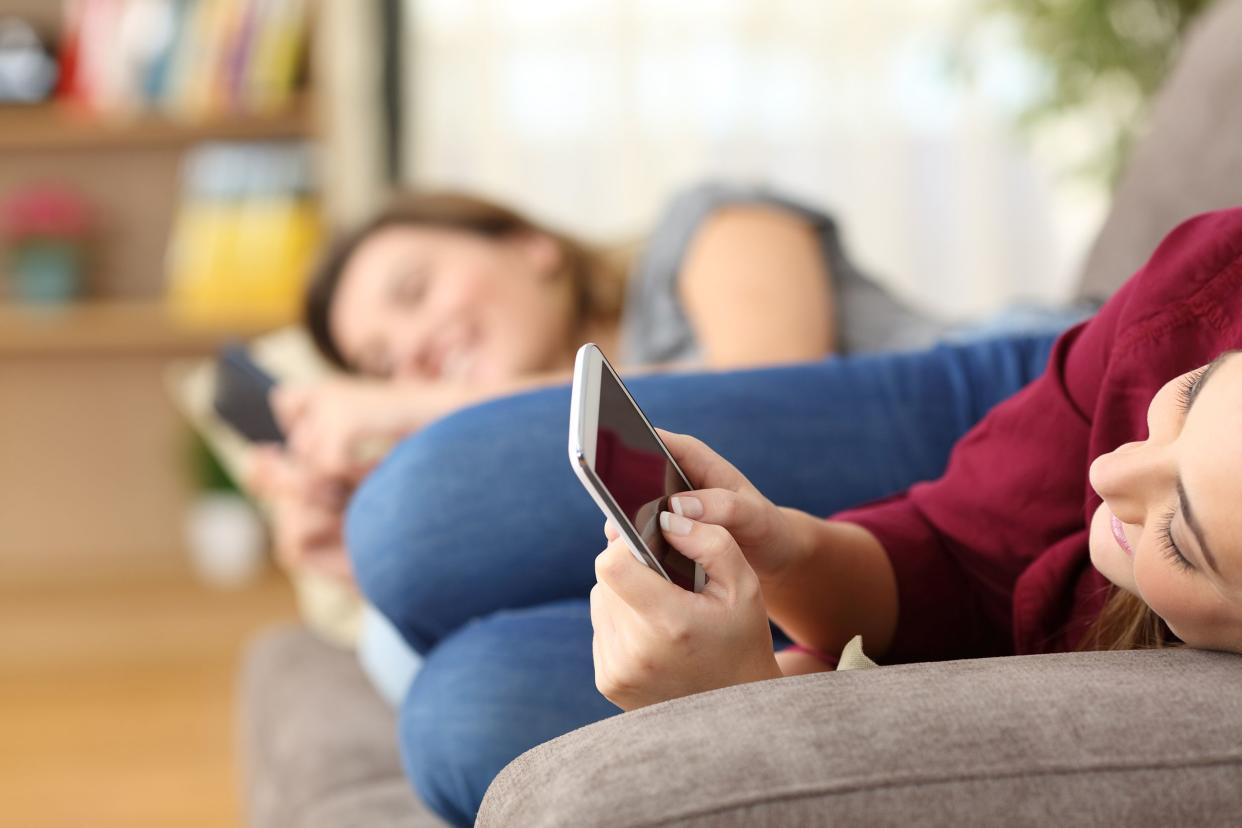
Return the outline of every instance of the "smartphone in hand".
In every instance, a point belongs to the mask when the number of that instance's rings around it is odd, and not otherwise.
[[[237,344],[224,347],[218,355],[216,366],[216,385],[213,404],[216,413],[250,442],[283,444],[285,439],[271,407],[269,396],[276,383],[273,377],[256,364],[244,346]]]
[[[613,519],[633,556],[668,580],[688,590],[701,591],[705,583],[704,569],[671,547],[664,538],[658,520],[660,512],[669,510],[668,496],[694,489],[597,345],[587,343],[577,353],[572,391],[569,437],[569,457],[575,473],[605,515]]]

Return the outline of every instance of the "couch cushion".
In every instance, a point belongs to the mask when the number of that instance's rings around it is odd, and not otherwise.
[[[1111,211],[1085,263],[1080,286],[1081,296],[1105,299],[1145,262],[1164,236],[1183,220],[1199,213],[1242,204],[1242,107],[1237,104],[1242,82],[1242,0],[1219,0],[1191,26],[1178,62],[1153,103],[1147,134],[1137,143],[1116,191]]]
[[[326,644],[301,626],[282,626],[265,631],[248,647],[239,687],[239,727],[249,823],[254,828],[322,828],[348,826],[411,826],[415,828],[438,828],[444,824],[417,800],[403,774],[397,750],[395,714],[368,684],[351,653]]]
[[[1233,824],[1242,806],[1242,656],[1186,650],[1049,655],[912,665],[793,678],[729,688],[647,708],[600,722],[528,751],[508,766],[489,789],[477,822],[481,826],[731,826],[837,824],[900,825],[1024,824],[1125,825]]]

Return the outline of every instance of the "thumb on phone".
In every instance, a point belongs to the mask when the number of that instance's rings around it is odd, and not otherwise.
[[[271,497],[278,489],[278,481],[281,470],[280,466],[283,460],[280,449],[271,445],[257,445],[248,452],[242,471],[243,485],[265,497]]]
[[[736,594],[739,589],[753,581],[757,584],[757,578],[730,532],[722,526],[700,522],[672,512],[665,511],[660,513],[660,524],[665,539],[679,552],[702,566],[709,579],[703,591],[724,591],[730,595]]]
[[[285,384],[278,384],[272,388],[269,394],[269,401],[278,422],[284,432],[288,434],[299,419],[301,419],[310,401],[312,389],[308,386],[304,386]]]
[[[671,454],[693,485],[702,488],[717,488],[738,491],[750,486],[745,476],[730,463],[698,438],[661,429],[655,429]]]

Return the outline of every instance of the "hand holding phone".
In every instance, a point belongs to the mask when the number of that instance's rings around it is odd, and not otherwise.
[[[704,568],[673,549],[664,538],[659,525],[660,512],[668,511],[668,496],[693,488],[598,347],[587,343],[578,352],[575,365],[569,437],[569,457],[576,474],[602,511],[615,522],[634,556],[663,577],[688,590],[700,592],[705,584]]]
[[[783,513],[765,499],[740,473],[701,442],[687,436],[663,433],[675,450],[652,427],[598,348],[588,343],[577,353],[568,452],[577,476],[609,519],[605,531],[611,543],[596,560],[597,585],[590,593],[596,685],[604,696],[625,710],[725,686],[782,676],[775,656],[760,581],[729,526],[736,526],[761,559],[773,560],[789,538]],[[639,562],[663,576],[682,590],[652,578]],[[693,489],[690,478],[707,488]]]

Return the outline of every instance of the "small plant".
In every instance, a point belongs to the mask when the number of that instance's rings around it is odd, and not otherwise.
[[[1080,171],[1114,181],[1143,122],[1148,102],[1163,81],[1176,56],[1186,27],[1213,0],[983,0],[984,20],[1004,16],[1015,24],[1022,46],[1043,70],[1044,82],[1023,108],[1021,124],[1032,129],[1066,117],[1085,117],[1097,138]]]

